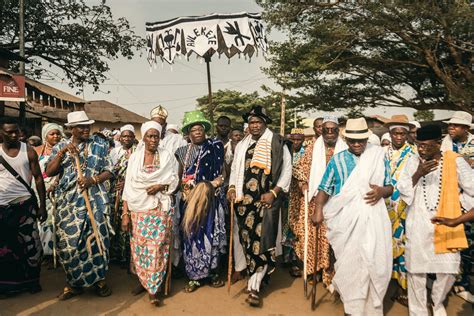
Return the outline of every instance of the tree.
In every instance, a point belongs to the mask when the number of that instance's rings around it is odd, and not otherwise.
[[[279,132],[280,128],[281,94],[275,92],[267,89],[265,90],[269,92],[266,96],[259,96],[258,92],[244,93],[238,91],[225,89],[227,90],[219,90],[213,93],[214,117],[216,119],[222,115],[228,116],[232,121],[233,127],[242,128],[244,122],[243,121],[242,115],[249,111],[255,105],[260,105],[264,107],[271,118],[273,122],[270,126],[274,131]],[[294,104],[289,102],[286,107],[286,123],[285,132],[288,133],[294,124],[294,117],[293,112],[295,108]],[[205,116],[209,118],[209,111],[208,96],[206,95],[197,99],[197,108],[204,112]],[[297,116],[297,124],[301,124],[301,117]]]
[[[103,0],[99,5],[87,5],[84,0],[66,1],[55,1],[25,0],[25,56],[32,62],[26,65],[26,74],[34,78],[44,78],[66,80],[70,87],[78,87],[80,92],[84,85],[92,85],[97,92],[100,83],[107,79],[106,73],[109,69],[108,60],[114,60],[121,56],[130,59],[134,56],[135,51],[145,46],[145,40],[136,35],[125,18],[114,20],[110,9]],[[19,10],[18,0],[0,0],[0,46],[14,52],[19,52],[18,10]]]
[[[315,1],[274,1],[256,0],[265,10],[264,17],[270,26],[288,34],[288,39],[282,42],[271,42],[270,65],[266,70],[282,86],[295,92],[295,97],[308,108],[330,110],[360,106],[367,107],[385,106],[410,107],[420,110],[439,109],[462,110],[473,113],[474,89],[474,77],[472,69],[474,57],[473,29],[474,7],[467,1],[352,1],[348,3],[319,4]]]
[[[419,110],[414,113],[414,116],[415,120],[423,122],[429,122],[434,120],[434,112],[431,110]]]

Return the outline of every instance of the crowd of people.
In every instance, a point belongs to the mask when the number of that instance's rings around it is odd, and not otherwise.
[[[40,142],[35,138],[28,144],[22,139],[19,124],[13,119],[3,118],[0,127],[0,294],[5,298],[27,291],[34,293],[41,291],[40,272],[42,264],[59,262],[65,273],[65,286],[58,296],[58,300],[68,300],[91,288],[102,298],[113,294],[106,280],[109,263],[116,262],[137,276],[137,287],[132,290],[133,295],[147,292],[151,303],[158,307],[169,289],[171,278],[185,274],[188,280],[183,291],[190,293],[205,285],[218,288],[225,285],[225,272],[230,261],[233,282],[247,277],[247,303],[254,307],[261,306],[263,285],[271,291],[270,276],[278,266],[276,259],[282,257],[283,265],[292,276],[315,282],[321,280],[326,290],[340,297],[347,315],[382,315],[384,298],[391,279],[397,280],[398,291],[394,299],[408,307],[409,315],[446,315],[444,302],[450,290],[471,303],[473,298],[471,286],[474,230],[474,139],[471,133],[472,115],[457,111],[447,123],[447,135],[443,136],[441,125],[409,121],[405,115],[395,115],[384,125],[389,132],[380,138],[370,130],[364,118],[348,119],[343,126],[337,117],[328,115],[313,121],[314,136],[308,139],[301,128],[295,128],[284,138],[267,127],[273,122],[263,107],[255,106],[243,116],[245,127],[235,128],[230,118],[221,115],[216,122],[215,135],[210,137],[212,126],[201,111],[186,112],[181,127],[167,123],[168,112],[161,105],[151,111],[151,120],[141,125],[139,141],[133,125],[127,124],[118,131],[90,132],[94,123],[84,111],[69,112],[65,126],[69,131],[67,136],[62,125],[48,123],[43,126]]]

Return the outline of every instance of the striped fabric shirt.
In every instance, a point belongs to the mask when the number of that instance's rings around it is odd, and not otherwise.
[[[360,158],[346,150],[345,150],[334,155],[329,162],[326,169],[318,189],[324,191],[330,196],[337,195],[341,191],[343,186],[358,163]],[[384,186],[391,185],[390,168],[389,162],[385,158],[385,169]]]

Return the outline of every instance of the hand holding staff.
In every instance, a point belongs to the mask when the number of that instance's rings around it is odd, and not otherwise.
[[[91,240],[93,237],[96,241],[100,254],[103,256],[105,247],[104,246],[99,234],[97,226],[92,209],[88,195],[88,190],[82,190],[82,194],[85,202],[87,211],[91,224],[92,229],[94,234],[87,238],[87,248],[89,253],[91,253]],[[80,163],[79,156],[76,152],[74,155],[75,165],[77,170],[78,176],[78,180],[83,180],[84,178]]]

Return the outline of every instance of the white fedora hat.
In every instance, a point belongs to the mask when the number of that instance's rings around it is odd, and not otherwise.
[[[75,111],[73,112],[68,113],[67,117],[67,121],[69,121],[64,125],[71,127],[79,125],[90,125],[96,122],[94,120],[90,120],[85,112],[86,111]]]
[[[342,133],[345,138],[356,139],[368,139],[369,137],[372,133],[368,128],[367,121],[363,118],[357,118],[355,119],[349,119],[347,120],[345,129]]]
[[[456,111],[453,115],[449,121],[443,121],[443,123],[452,124],[465,125],[471,127],[472,127],[472,115],[466,112],[462,111]]]

